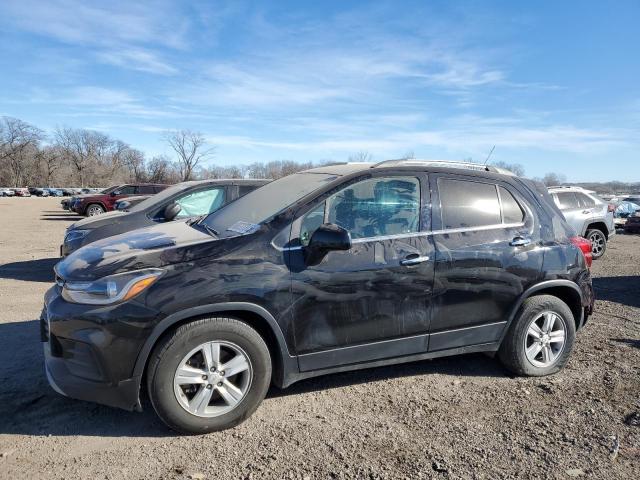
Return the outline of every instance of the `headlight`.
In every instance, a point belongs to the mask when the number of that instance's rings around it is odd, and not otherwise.
[[[86,236],[90,231],[91,230],[87,230],[75,229],[67,232],[64,239],[64,243],[69,243],[74,242],[80,240]]]
[[[65,282],[62,291],[62,295],[65,300],[72,303],[99,305],[107,305],[126,301],[134,297],[139,294],[150,286],[162,275],[163,271],[158,269],[147,269],[108,276],[91,282]]]

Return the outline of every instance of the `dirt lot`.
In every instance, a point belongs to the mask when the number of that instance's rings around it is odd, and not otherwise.
[[[50,390],[44,378],[37,320],[64,230],[76,217],[60,210],[59,199],[26,198],[0,199],[0,478],[415,478],[640,478],[640,236],[617,235],[604,258],[593,265],[598,300],[595,314],[579,337],[569,367],[557,376],[540,379],[512,378],[495,360],[479,354],[338,375],[301,382],[285,391],[273,390],[253,417],[234,430],[198,437],[178,437],[163,426],[151,411],[131,413],[65,398]]]

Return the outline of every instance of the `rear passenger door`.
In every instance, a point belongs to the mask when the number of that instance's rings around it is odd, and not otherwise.
[[[513,305],[522,292],[539,278],[543,259],[540,250],[539,220],[525,198],[526,194],[506,183],[461,175],[432,175],[433,207],[433,235],[436,251],[434,291],[432,305],[430,351],[495,342],[500,338]]]

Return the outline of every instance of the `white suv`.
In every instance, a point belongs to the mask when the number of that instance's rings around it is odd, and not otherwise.
[[[611,236],[615,234],[614,217],[615,206],[604,201],[591,191],[576,186],[549,187],[549,192],[557,205],[564,215],[567,221],[576,231],[580,235],[592,241],[592,255],[594,259],[600,258],[605,253],[607,242]]]

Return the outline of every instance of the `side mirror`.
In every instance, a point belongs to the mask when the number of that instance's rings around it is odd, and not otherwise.
[[[131,207],[131,203],[128,201],[124,200],[117,203],[117,210],[127,210]]]
[[[112,191],[110,194],[111,197],[116,197],[114,196],[120,195],[120,191],[116,190],[117,191]]]
[[[163,214],[165,221],[171,221],[176,218],[176,216],[180,213],[181,209],[180,205],[174,202],[171,203],[165,207]]]
[[[352,245],[350,234],[346,229],[334,224],[323,224],[314,231],[308,245],[304,248],[305,256],[305,260],[308,265],[317,265],[329,251],[345,251],[350,249]]]

